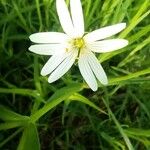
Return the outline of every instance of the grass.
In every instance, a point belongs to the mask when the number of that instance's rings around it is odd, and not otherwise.
[[[100,86],[98,92],[92,92],[85,83],[82,78],[76,65],[63,77],[53,84],[49,84],[46,77],[40,76],[40,70],[48,58],[30,53],[27,48],[31,45],[28,36],[33,33],[43,31],[62,31],[56,12],[55,4],[55,0],[37,0],[33,1],[25,0],[0,0],[0,29],[1,34],[0,43],[0,149],[5,150],[7,149],[12,150],[16,149],[21,150],[76,149],[82,150],[86,149],[117,150],[150,150],[150,91],[150,62],[149,58],[150,54],[150,27],[149,23],[150,5],[150,0],[94,0],[82,0],[85,22],[86,31],[90,31],[105,26],[121,22],[127,22],[127,28],[116,37],[124,38],[129,40],[129,44],[126,48],[116,51],[110,53],[97,55],[105,70],[109,78],[109,84],[105,87]]]

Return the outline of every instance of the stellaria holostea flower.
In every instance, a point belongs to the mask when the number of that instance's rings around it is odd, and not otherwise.
[[[37,54],[46,55],[52,55],[44,66],[41,71],[41,75],[45,76],[49,74],[48,82],[51,83],[57,80],[65,74],[71,67],[74,63],[78,57],[78,63],[79,69],[84,79],[89,86],[93,91],[96,91],[98,87],[97,83],[96,78],[100,81],[101,84],[106,85],[108,82],[107,77],[101,65],[93,53],[93,52],[100,53],[110,52],[124,47],[128,44],[128,41],[124,39],[110,39],[102,40],[118,33],[126,27],[126,23],[121,23],[101,28],[94,31],[90,33],[85,34],[84,29],[84,22],[82,8],[80,0],[70,0],[70,13],[64,0],[56,0],[56,7],[60,22],[65,33],[55,32],[42,32],[33,34],[29,37],[31,41],[38,44],[33,45],[29,47],[29,50]]]

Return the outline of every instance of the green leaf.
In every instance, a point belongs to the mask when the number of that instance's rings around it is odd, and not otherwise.
[[[148,138],[136,136],[135,135],[131,135],[129,134],[128,136],[133,139],[139,142],[143,143],[146,148],[146,150],[149,150],[150,148],[150,142]]]
[[[129,129],[124,129],[125,132],[129,135],[141,136],[146,137],[150,137],[150,130],[147,130],[135,128],[127,128]]]
[[[130,22],[130,23],[124,31],[122,32],[121,33],[118,38],[126,38],[126,37],[138,24],[142,21],[150,14],[150,10],[146,11],[148,7],[149,1],[150,0],[145,0],[143,4],[140,8],[138,12],[136,14],[132,19]],[[125,48],[124,48],[120,50],[112,52],[101,54],[99,57],[100,62],[103,62],[123,52],[128,50],[129,48],[127,47]]]
[[[124,66],[124,65],[132,60],[131,58],[134,58],[135,53],[143,49],[143,47],[147,46],[150,42],[150,37],[145,40],[140,44],[133,49],[128,55],[128,56],[121,61],[118,66],[120,67]]]
[[[109,79],[109,85],[114,85],[125,82],[125,81],[130,79],[137,78],[142,75],[150,74],[150,69],[147,69],[133,73],[130,74],[125,76],[114,78]]]
[[[108,112],[110,116],[114,122],[116,126],[123,138],[129,150],[134,150],[133,146],[130,140],[124,131],[122,127],[117,119],[112,111],[109,106],[109,99],[107,90],[105,88],[105,92],[106,98],[104,99],[103,97],[102,99],[104,103],[107,108]]]
[[[2,93],[9,94],[9,93],[13,94],[17,94],[21,95],[30,96],[34,97],[38,102],[42,102],[45,103],[45,102],[42,97],[41,97],[39,92],[36,90],[26,89],[14,88],[10,89],[6,88],[0,88],[0,93]]]
[[[36,121],[42,116],[50,110],[59,104],[63,101],[65,100],[75,93],[81,91],[83,89],[83,85],[81,84],[72,84],[68,86],[56,91],[48,100],[48,103],[47,103],[40,109],[32,115],[31,116],[30,118],[32,122],[35,122]]]
[[[18,146],[17,150],[40,150],[40,144],[38,134],[37,128],[36,128],[35,124],[30,123],[30,124],[27,125],[29,126],[26,126],[23,132],[22,136],[20,140],[19,146]]]
[[[101,113],[108,114],[106,112],[101,109],[88,99],[85,97],[77,93],[76,93],[70,97],[69,98],[70,100],[74,100],[79,101],[86,104],[95,109],[101,112]]]
[[[150,12],[150,10],[146,11],[147,10],[149,6],[148,7],[149,1],[150,0],[145,0],[144,2],[136,14],[132,19],[130,22],[129,26],[121,33],[119,37],[121,38],[125,38],[126,37],[129,32],[130,34],[130,31],[134,29],[137,24],[141,22],[144,18],[148,16]],[[146,12],[146,13],[143,12],[147,11]]]
[[[28,122],[22,121],[12,121],[14,122],[10,122],[2,123],[0,125],[0,130],[5,130],[14,128],[22,126],[23,126]]]
[[[59,90],[55,92],[52,96],[53,97],[49,97],[51,98],[47,101],[51,101],[59,98],[65,99],[68,98],[68,97],[76,92],[78,92],[82,90],[83,86],[82,84],[78,84],[74,83],[75,84],[70,84],[70,85]]]
[[[2,119],[4,121],[15,121],[24,120],[28,120],[29,118],[30,117],[24,116],[23,116],[12,111],[8,109],[1,105],[0,106],[0,119]]]
[[[128,36],[128,40],[130,44],[130,45],[135,42],[137,42],[140,38],[142,38],[147,35],[150,31],[150,25],[147,25],[141,28],[140,29],[140,30],[135,33],[129,37]],[[137,44],[138,43],[136,43],[136,44]]]
[[[103,132],[102,131],[101,135],[109,144],[113,146],[114,150],[120,150],[120,148],[123,150],[125,150],[125,146],[114,138],[114,137],[109,136],[107,133]]]

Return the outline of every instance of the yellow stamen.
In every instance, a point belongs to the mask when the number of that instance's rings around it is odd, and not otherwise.
[[[73,45],[76,47],[80,49],[83,48],[84,44],[85,44],[83,38],[77,38],[73,40]]]
[[[69,52],[69,50],[70,49],[66,48],[66,52]]]
[[[71,50],[73,49],[71,48],[75,48],[79,50],[79,51],[85,47],[85,43],[83,38],[77,38],[73,39],[69,41],[68,42],[68,47],[65,49],[67,53],[68,52]]]

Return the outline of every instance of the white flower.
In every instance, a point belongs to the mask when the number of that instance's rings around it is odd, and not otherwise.
[[[70,0],[70,8],[71,12],[69,14],[69,12],[66,4],[64,0],[56,0],[56,4],[58,16],[63,29],[65,33],[53,32],[42,32],[33,34],[29,37],[31,41],[38,44],[30,46],[29,50],[37,54],[46,55],[52,55],[44,66],[41,71],[41,75],[45,76],[49,74],[48,82],[51,83],[57,80],[65,74],[71,67],[74,63],[78,57],[78,63],[79,69],[84,79],[89,86],[93,91],[96,91],[98,87],[97,83],[96,78],[105,86],[108,82],[107,77],[101,65],[93,53],[93,52],[100,53],[110,52],[124,47],[128,44],[128,41],[123,39],[112,39],[102,40],[118,33],[126,27],[126,23],[121,23],[99,29],[85,35],[84,28],[84,22],[82,8],[80,0]]]

